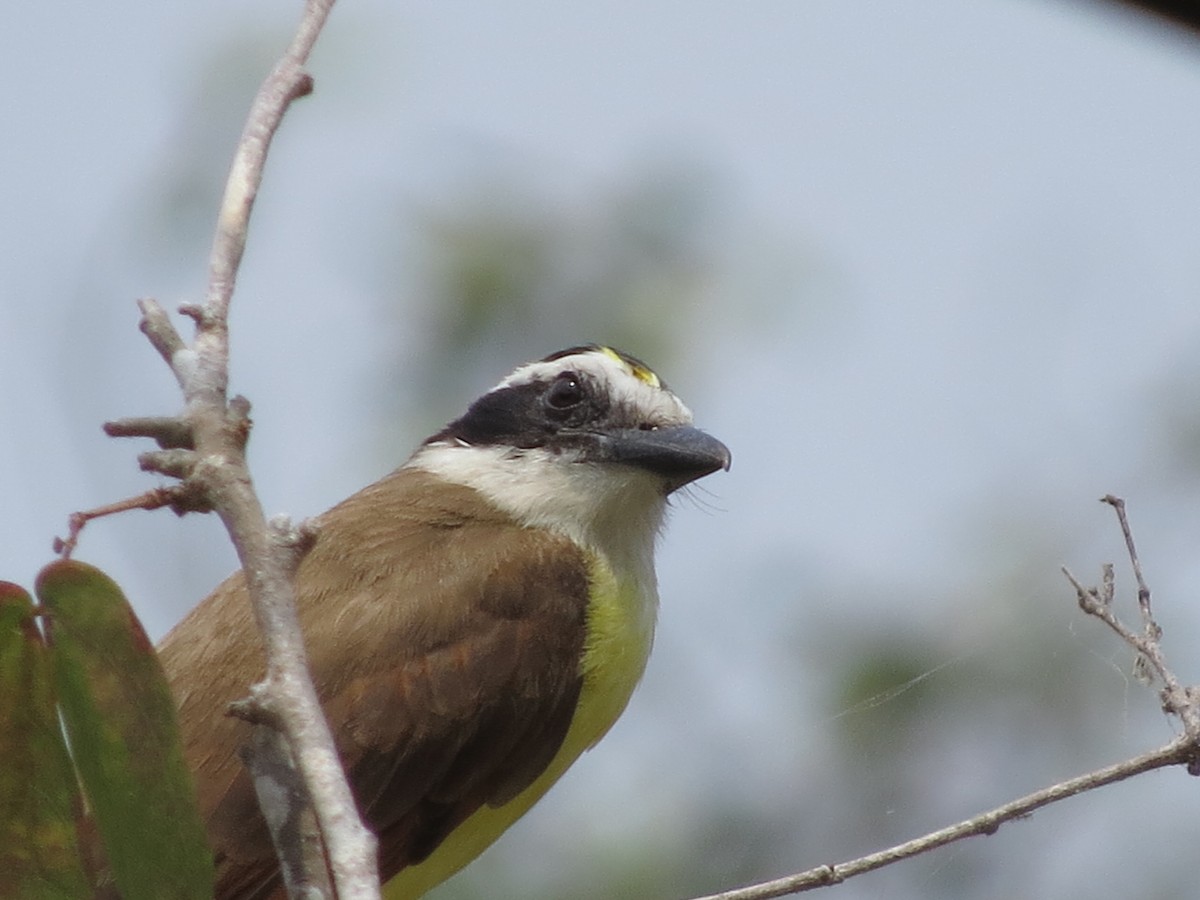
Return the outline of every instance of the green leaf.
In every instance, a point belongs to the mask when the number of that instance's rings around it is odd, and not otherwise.
[[[0,582],[0,897],[75,900],[92,894],[80,860],[76,826],[83,807],[55,707],[49,655],[35,624],[31,598],[25,590],[10,582]]]
[[[74,561],[59,561],[44,568],[37,578],[36,592],[48,615],[47,630],[50,639],[59,703],[73,756],[117,886],[124,900],[163,900],[167,898],[212,898],[213,889],[212,859],[181,750],[174,701],[154,649],[118,586],[99,569]]]

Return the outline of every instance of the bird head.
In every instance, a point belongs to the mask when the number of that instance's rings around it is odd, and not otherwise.
[[[425,442],[409,462],[455,482],[473,487],[524,524],[556,530],[585,543],[612,543],[620,530],[629,530],[637,541],[658,529],[667,497],[682,486],[730,465],[731,454],[724,444],[693,426],[692,412],[647,365],[627,354],[603,345],[577,346],[521,366],[469,406],[467,411]]]

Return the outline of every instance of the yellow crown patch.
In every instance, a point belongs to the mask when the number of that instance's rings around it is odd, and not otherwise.
[[[657,388],[662,387],[661,382],[656,373],[643,363],[635,358],[627,356],[612,348],[605,346],[596,348],[607,356],[623,365],[637,379],[650,386]]]

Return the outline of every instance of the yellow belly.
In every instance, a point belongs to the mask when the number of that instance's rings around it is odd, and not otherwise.
[[[620,583],[602,557],[593,556],[590,567],[592,594],[588,612],[588,631],[581,667],[584,678],[576,712],[561,748],[542,775],[531,786],[503,807],[482,807],[453,832],[426,860],[401,872],[386,885],[383,893],[386,900],[409,900],[425,893],[471,862],[543,796],[577,758],[602,738],[624,709],[643,672],[652,642],[656,598],[653,584]]]

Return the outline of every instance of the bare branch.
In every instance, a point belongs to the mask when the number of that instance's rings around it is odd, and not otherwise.
[[[241,756],[253,779],[260,808],[268,824],[288,896],[305,900],[320,900],[336,896],[324,858],[324,846],[310,795],[283,737],[282,723],[265,714],[260,706],[249,714],[243,707],[257,702],[253,698],[239,702],[238,715],[256,723],[251,744],[243,748]]]
[[[153,298],[143,298],[137,302],[143,315],[139,327],[173,372],[177,372],[179,368],[176,358],[178,354],[190,351],[161,306]]]
[[[177,417],[132,417],[104,423],[103,429],[108,437],[153,437],[163,449],[193,449],[191,429]]]
[[[205,305],[198,309],[191,307],[180,310],[196,320],[199,331],[220,343],[227,339],[227,314],[246,241],[249,218],[261,183],[267,150],[287,110],[293,101],[312,92],[312,78],[303,68],[333,4],[333,0],[308,0],[301,23],[290,45],[258,91],[237,148],[222,200],[209,264],[210,280]]]
[[[267,655],[267,674],[262,693],[282,724],[291,753],[313,805],[338,896],[342,899],[378,897],[374,838],[361,821],[310,678],[290,579],[299,557],[294,543],[279,541],[277,533],[268,530],[239,446],[230,454],[227,428],[231,417],[246,422],[246,403],[238,399],[227,405],[228,341],[227,315],[269,146],[290,103],[311,91],[313,82],[303,68],[332,6],[332,0],[309,0],[293,42],[258,91],[236,150],[221,205],[210,259],[209,285],[204,306],[183,310],[196,322],[195,371],[184,391],[199,453],[212,452],[224,464],[215,468],[212,488],[214,505],[236,544]],[[310,873],[296,876],[309,883],[317,880]],[[261,748],[268,752],[274,742],[264,741]],[[215,437],[217,446],[205,446]]]
[[[1113,611],[1111,566],[1105,570],[1103,591],[1085,587],[1064,567],[1063,572],[1076,590],[1078,600],[1084,612],[1101,620],[1135,651],[1138,671],[1157,680],[1161,684],[1160,695],[1163,711],[1179,719],[1187,736],[1200,741],[1200,686],[1185,686],[1169,667],[1161,646],[1162,630],[1153,617],[1150,591],[1145,580],[1128,521],[1124,501],[1110,494],[1101,499],[1116,511],[1137,585],[1137,603],[1142,622],[1142,633],[1135,632],[1121,621]],[[1189,761],[1189,771],[1200,775],[1200,762]]]
[[[1126,509],[1124,500],[1109,494],[1101,498],[1101,502],[1111,505],[1116,512],[1133,570],[1138,588],[1138,605],[1143,617],[1152,623],[1150,604],[1150,591],[1144,579],[1143,573],[1126,513]],[[1160,631],[1156,638],[1162,636]],[[1152,629],[1158,631],[1157,626]]]
[[[1152,615],[1150,591],[1145,581],[1126,513],[1125,504],[1123,500],[1110,494],[1100,500],[1112,506],[1116,511],[1138,588],[1137,599],[1146,637],[1156,643],[1161,639],[1162,633]],[[1139,653],[1136,658],[1134,674],[1140,681],[1147,682],[1152,679],[1151,662],[1145,654]]]
[[[307,0],[301,20],[289,47],[258,90],[234,155],[221,203],[210,259],[205,303],[180,308],[196,324],[193,342],[187,345],[157,301],[140,299],[141,329],[172,370],[184,395],[184,411],[176,418],[150,417],[122,420],[105,426],[110,435],[153,437],[162,449],[139,456],[143,468],[183,480],[177,485],[72,517],[68,539],[59,542],[64,553],[70,553],[85,522],[107,512],[169,505],[178,512],[210,508],[218,513],[234,542],[245,576],[266,656],[266,679],[252,691],[259,722],[252,757],[258,792],[288,798],[266,812],[277,846],[299,840],[300,853],[286,855],[284,867],[290,889],[348,900],[379,897],[374,835],[362,824],[309,674],[292,588],[293,571],[315,538],[314,527],[267,523],[254,490],[244,452],[250,428],[249,403],[240,397],[228,398],[228,313],[269,146],[291,102],[312,91],[312,79],[303,69],[334,0]],[[262,731],[281,729],[286,743]],[[324,873],[327,858],[333,887]],[[300,778],[287,778],[294,765]]]
[[[1152,617],[1150,591],[1145,582],[1122,500],[1109,494],[1101,499],[1116,510],[1137,583],[1137,603],[1144,627],[1140,634],[1127,627],[1114,613],[1115,579],[1112,565],[1103,566],[1101,588],[1086,588],[1064,567],[1062,571],[1075,589],[1082,611],[1101,620],[1135,651],[1139,667],[1162,684],[1160,695],[1163,711],[1180,719],[1184,733],[1159,750],[1056,784],[961,822],[873,854],[837,864],[820,866],[775,880],[703,897],[695,900],[763,900],[795,894],[842,881],[968,837],[994,834],[1002,824],[1024,817],[1049,804],[1156,769],[1183,764],[1191,775],[1200,775],[1200,687],[1183,685],[1170,669],[1160,646],[1162,631]]]
[[[973,836],[994,834],[1002,824],[1026,817],[1037,809],[1066,798],[1152,770],[1186,762],[1196,754],[1195,742],[1182,737],[1158,750],[1069,780],[1035,792],[969,819],[884,850],[842,863],[822,866],[772,881],[703,897],[695,900],[762,900],[800,893],[827,885],[840,883],[850,878]]]
[[[87,523],[95,519],[136,509],[152,510],[170,507],[180,514],[186,511],[210,511],[188,486],[182,484],[152,489],[134,497],[118,501],[89,510],[72,513],[69,517],[67,538],[54,538],[53,551],[68,559],[77,545],[80,534]]]

